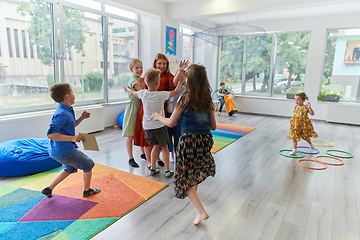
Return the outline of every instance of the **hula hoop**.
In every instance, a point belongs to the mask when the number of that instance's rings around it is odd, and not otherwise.
[[[325,170],[327,167],[325,164],[319,161],[312,160],[308,159],[301,159],[297,161],[298,165],[302,166],[302,167],[314,170]],[[300,162],[301,162],[304,161],[315,162],[323,165],[325,167],[321,168],[314,168],[310,167],[300,164]]]
[[[279,154],[285,157],[292,158],[300,158],[304,157],[304,154],[301,152],[297,152],[299,153],[303,156],[293,156],[282,154],[283,151],[291,151],[293,150],[282,149],[284,150],[281,150],[280,149]]]
[[[328,165],[339,166],[344,165],[344,161],[338,158],[330,156],[319,156],[315,157],[315,160],[324,164]],[[322,157],[335,159],[341,162],[342,163],[337,164],[329,163],[321,161],[317,158]]]
[[[314,148],[314,150],[318,151],[316,152],[309,152],[297,151],[304,154],[319,154],[319,150],[318,150]],[[310,147],[304,146],[299,146],[296,148],[306,148],[310,149]]]
[[[339,150],[327,150],[326,153],[331,156],[341,158],[353,158],[353,155],[350,153],[345,151]],[[350,155],[348,156],[339,156],[332,154],[329,153],[330,151],[335,152],[339,152],[344,153]]]
[[[312,140],[313,145],[325,147],[333,147],[334,145],[335,144],[327,141],[319,140]],[[321,142],[328,143],[331,145],[322,145],[314,143],[315,142]]]

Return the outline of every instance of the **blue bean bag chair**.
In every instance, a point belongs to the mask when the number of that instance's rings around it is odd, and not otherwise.
[[[29,138],[25,139],[10,140],[6,142],[0,143],[0,177],[6,177],[21,176],[33,174],[41,172],[55,168],[61,166],[61,164],[55,160],[50,157],[48,153],[48,147],[50,143],[50,139],[46,138]]]
[[[120,127],[121,129],[123,126],[123,122],[125,111],[123,111],[118,117],[118,121],[117,119],[118,123],[118,124]]]

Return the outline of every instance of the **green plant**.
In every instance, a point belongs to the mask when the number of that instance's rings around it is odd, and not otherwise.
[[[46,78],[49,89],[50,89],[51,85],[54,84],[54,76],[50,74],[48,74]]]
[[[85,88],[83,89],[87,92],[88,87],[90,90],[91,91],[100,91],[102,87],[103,83],[103,78],[102,74],[98,73],[88,73],[85,78],[84,81]]]
[[[108,86],[111,88],[115,87],[114,86],[115,80],[113,78],[109,78],[108,81]]]
[[[322,101],[324,96],[330,96],[341,97],[339,98],[343,97],[342,94],[338,93],[336,93],[332,92],[332,93],[325,89],[322,89],[319,94],[317,98],[320,101]]]
[[[130,72],[128,73],[122,73],[118,75],[118,85],[121,89],[122,88],[127,85],[129,81],[132,76],[132,73]]]

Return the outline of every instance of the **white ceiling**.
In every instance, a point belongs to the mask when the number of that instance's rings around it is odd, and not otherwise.
[[[240,23],[266,20],[279,19],[297,18],[315,16],[341,14],[355,12],[359,12],[359,25],[360,23],[360,0],[319,0],[309,4],[309,1],[291,1],[293,5],[289,5],[286,3],[280,4],[282,0],[272,0],[277,7],[264,9],[260,4],[255,10],[247,11],[229,12],[225,13],[208,15],[204,16],[188,17],[181,18],[177,17],[177,20],[184,22],[196,21],[203,20],[218,25],[222,25],[239,22]],[[205,8],[207,4],[218,0],[157,0],[168,5],[168,8],[173,8],[178,9],[178,7],[185,8],[185,9],[195,2],[203,4]],[[241,2],[245,0],[237,0]],[[260,1],[253,1],[255,3]],[[171,20],[171,13],[169,17]]]

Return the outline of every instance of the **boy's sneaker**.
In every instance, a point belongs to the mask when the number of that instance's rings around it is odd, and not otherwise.
[[[172,170],[166,170],[165,172],[165,176],[168,177],[172,176],[174,173]]]
[[[150,173],[152,176],[160,172],[159,169],[150,169]]]
[[[87,197],[98,193],[100,192],[100,189],[94,189],[90,188],[89,190],[85,191],[83,191],[83,197]]]
[[[291,151],[289,155],[292,156],[296,156],[297,152],[297,150],[293,150],[292,153]]]
[[[52,192],[52,190],[48,187],[47,187],[42,190],[42,194],[46,195],[48,198],[52,198],[53,197]]]
[[[160,167],[164,167],[164,162],[161,160],[157,161],[157,162]]]
[[[147,159],[145,154],[141,154],[140,157],[144,160],[146,161]]]
[[[139,166],[135,161],[133,158],[131,159],[129,159],[129,164],[131,167],[138,168]]]

